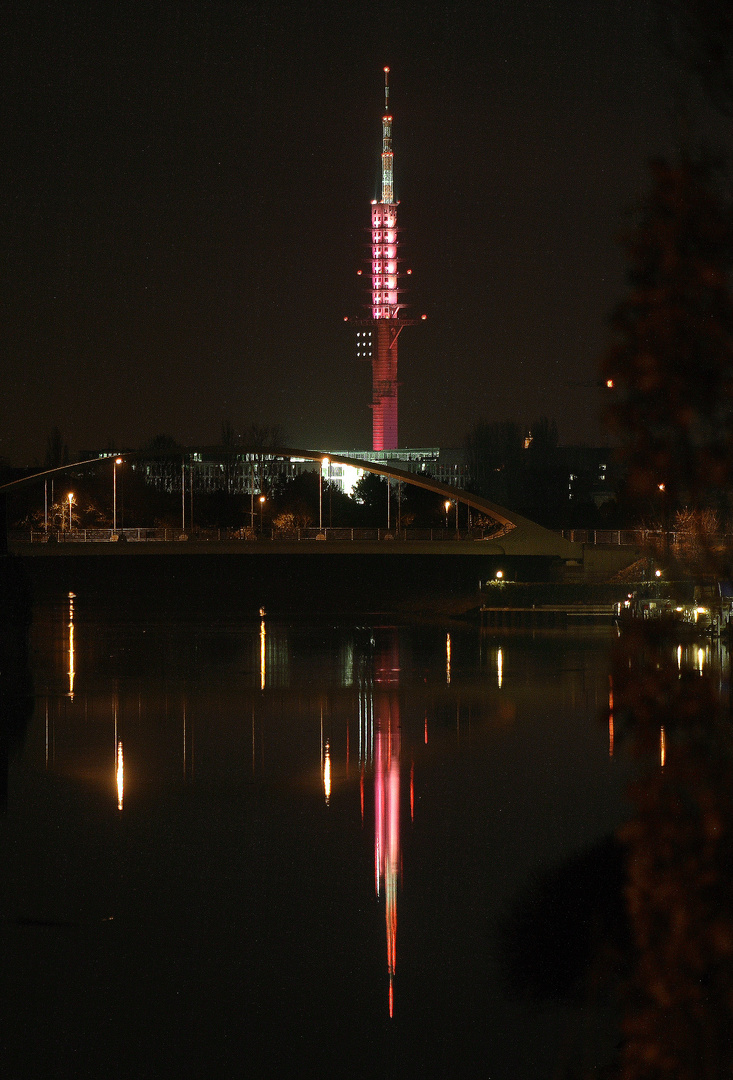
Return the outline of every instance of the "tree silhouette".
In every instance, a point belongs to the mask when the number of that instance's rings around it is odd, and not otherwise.
[[[626,847],[626,898],[633,938],[632,968],[626,984],[621,1080],[713,1080],[733,1074],[733,747],[729,701],[719,693],[719,677],[696,667],[678,651],[678,627],[660,620],[637,620],[623,629],[616,643],[608,724],[616,721],[617,746],[626,745],[637,759],[638,778],[631,792],[634,813],[619,835]],[[702,532],[713,520],[703,509],[715,502],[733,474],[733,306],[730,293],[731,233],[728,211],[715,191],[711,169],[685,158],[674,166],[660,160],[652,163],[653,187],[627,240],[631,290],[613,315],[614,340],[603,373],[615,385],[611,421],[622,441],[632,494],[646,498],[663,486],[670,513],[681,499],[687,504],[685,546],[696,559],[698,537],[711,570],[712,545]]]
[[[610,411],[610,423],[623,444],[631,491],[648,498],[662,485],[671,504],[682,498],[697,504],[703,492],[724,484],[730,476],[733,453],[733,311],[728,276],[731,264],[732,235],[729,215],[714,190],[712,172],[706,165],[685,160],[674,166],[660,160],[652,162],[653,187],[641,209],[640,220],[624,241],[630,264],[631,293],[617,306],[612,323],[615,341],[604,365],[604,379],[613,383],[616,400]]]
[[[47,441],[45,460],[45,464],[46,468],[54,468],[69,464],[69,451],[68,446],[64,441],[59,427],[53,427],[49,435]]]
[[[714,107],[724,115],[733,117],[733,0],[658,0],[659,19],[662,40],[668,51],[694,75]]]

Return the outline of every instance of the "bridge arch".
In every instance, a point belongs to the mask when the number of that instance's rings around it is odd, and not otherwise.
[[[226,459],[246,457],[279,458],[321,462],[326,458],[332,463],[346,465],[390,479],[407,483],[468,506],[498,523],[499,527],[492,537],[482,542],[495,554],[552,556],[567,560],[582,559],[582,545],[567,541],[560,535],[524,517],[481,496],[446,484],[429,477],[399,469],[387,463],[368,461],[327,452],[284,447],[238,445],[230,450],[215,445],[181,447],[161,451],[140,450],[122,453],[112,453],[49,469],[0,485],[0,546],[7,537],[6,497],[14,492],[38,483],[88,467],[100,466],[120,456],[127,462],[168,459],[173,460],[190,459],[194,454]]]

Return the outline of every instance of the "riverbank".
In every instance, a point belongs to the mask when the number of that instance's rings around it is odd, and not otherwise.
[[[153,598],[161,611],[182,604],[193,613],[203,609],[225,614],[257,613],[262,606],[273,614],[303,613],[333,615],[354,613],[391,614],[414,619],[438,617],[478,622],[481,606],[518,608],[552,604],[609,604],[625,600],[629,587],[627,583],[614,584],[548,580],[547,565],[528,560],[521,567],[528,580],[496,579],[496,557],[446,558],[445,554],[392,554],[326,553],[306,555],[265,550],[249,557],[215,551],[168,554],[157,545],[129,545],[146,551],[139,557],[103,557],[83,544],[81,553],[59,544],[64,556],[10,556],[5,572],[12,575],[22,573],[39,592],[85,593],[108,596],[124,607],[136,604],[136,597]],[[106,545],[106,550],[118,551],[118,545]]]

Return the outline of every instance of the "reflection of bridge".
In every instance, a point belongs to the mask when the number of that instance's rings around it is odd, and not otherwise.
[[[330,462],[350,466],[435,493],[443,499],[469,507],[493,524],[481,540],[440,541],[434,553],[538,557],[558,559],[562,561],[583,561],[582,545],[565,540],[562,536],[480,496],[448,485],[421,474],[408,472],[384,463],[370,462],[323,452],[274,447],[238,446],[230,451],[217,447],[190,447],[162,452],[138,451],[124,454],[125,462],[160,460],[191,461],[195,455],[219,456],[222,461],[260,461],[280,458],[318,463],[328,456]],[[7,551],[7,498],[25,488],[73,473],[110,464],[116,455],[108,455],[37,473],[0,486],[0,544]],[[268,541],[268,551],[276,555],[284,543],[288,551],[304,553],[315,544],[318,551],[339,554],[342,544],[348,544],[348,551],[354,553],[356,542],[346,539],[326,545],[317,541]],[[430,540],[414,540],[391,549],[409,555],[417,544],[419,552],[426,553]],[[222,540],[230,551],[233,543],[240,552],[254,551],[256,544]],[[115,554],[130,550],[124,545],[111,545],[104,550]],[[184,548],[188,554],[198,553],[199,544],[189,541]],[[204,550],[211,554],[218,545],[206,540]],[[57,553],[70,554],[71,544],[64,544]],[[181,550],[181,545],[171,540],[170,549]],[[135,545],[134,550],[139,553],[149,545]],[[384,552],[389,549],[380,541],[375,541]],[[163,553],[160,545],[155,545],[155,553]],[[372,542],[359,540],[359,547]]]

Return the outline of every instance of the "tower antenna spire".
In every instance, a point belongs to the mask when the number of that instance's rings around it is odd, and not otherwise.
[[[384,66],[385,82],[385,112],[389,112],[389,84],[388,80],[390,69],[388,66]]]

